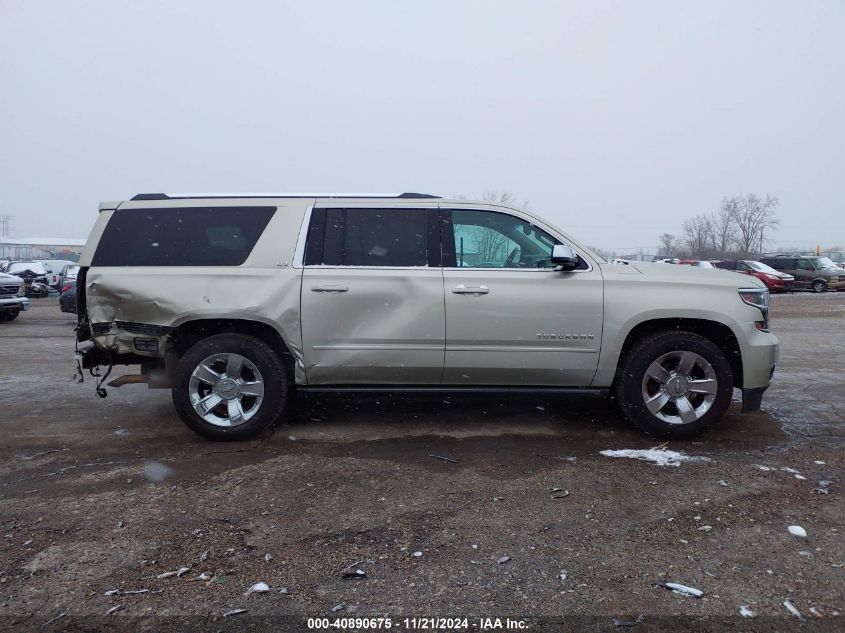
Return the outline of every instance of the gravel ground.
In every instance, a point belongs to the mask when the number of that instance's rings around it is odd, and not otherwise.
[[[424,399],[337,396],[297,401],[271,436],[251,443],[213,444],[195,437],[175,416],[168,392],[130,384],[97,399],[91,380],[79,385],[74,378],[72,316],[60,313],[54,299],[39,301],[15,322],[0,325],[0,396],[3,406],[0,452],[0,627],[27,630],[304,630],[307,617],[389,616],[403,630],[405,616],[468,616],[470,630],[484,629],[480,616],[521,618],[533,630],[614,630],[613,618],[630,621],[636,631],[692,629],[841,630],[845,565],[842,489],[845,437],[845,293],[779,295],[773,299],[773,326],[782,343],[782,361],[761,412],[741,417],[736,402],[724,422],[701,439],[667,447],[702,459],[669,466],[601,455],[605,449],[647,449],[656,443],[630,428],[611,404],[551,398],[439,397]],[[672,592],[659,583],[678,583],[702,590],[700,599]],[[270,592],[243,594],[258,581],[268,583]],[[788,613],[783,601],[791,602],[807,623]],[[343,572],[359,568],[367,577],[346,579]],[[789,534],[792,525],[803,527],[806,537]],[[158,577],[188,567],[183,576]],[[743,605],[758,617],[741,618]]]

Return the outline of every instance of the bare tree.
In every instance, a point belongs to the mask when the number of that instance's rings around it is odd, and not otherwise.
[[[505,235],[491,228],[482,226],[476,226],[471,229],[471,234],[474,245],[474,250],[479,256],[481,262],[492,262],[504,260],[508,253],[506,253],[508,239]]]
[[[660,250],[663,254],[663,257],[670,258],[675,254],[677,238],[673,235],[666,233],[664,233],[659,236],[660,246]]]
[[[588,245],[589,249],[603,258],[608,260],[617,257],[616,250],[612,251],[596,246]]]
[[[737,229],[736,244],[741,256],[748,256],[754,253],[762,253],[766,232],[779,224],[779,220],[775,217],[774,212],[779,203],[776,197],[768,195],[763,199],[754,194],[748,194],[733,197],[723,201],[723,208],[729,208]]]
[[[709,216],[702,214],[693,217],[683,221],[682,226],[687,249],[690,255],[695,258],[702,259],[706,259],[709,255],[710,246],[713,241],[713,224]]]
[[[735,217],[735,211],[736,203],[734,199],[724,198],[721,205],[720,209],[711,215],[712,235],[712,250],[715,257],[723,258],[727,256],[732,246],[736,243],[737,237],[737,227]]]
[[[516,195],[510,192],[506,191],[497,192],[496,190],[484,190],[481,199],[484,201],[493,202],[514,207],[525,209],[529,208],[529,200],[523,200],[522,204],[518,204]]]

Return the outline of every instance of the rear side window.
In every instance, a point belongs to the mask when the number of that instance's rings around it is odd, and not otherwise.
[[[736,270],[736,262],[730,261],[720,261],[713,264],[716,268],[728,270]]]
[[[277,207],[177,207],[179,208],[129,209],[115,211],[105,229],[92,261],[92,266],[238,266],[245,262]]]
[[[383,267],[419,267],[428,265],[430,239],[426,209],[348,209],[333,208],[314,210],[306,246],[305,265]]]

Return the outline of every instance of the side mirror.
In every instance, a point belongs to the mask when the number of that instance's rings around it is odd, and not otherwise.
[[[559,266],[562,271],[570,271],[576,268],[579,262],[578,257],[572,248],[567,245],[559,244],[553,246],[552,254],[550,260],[552,264]]]

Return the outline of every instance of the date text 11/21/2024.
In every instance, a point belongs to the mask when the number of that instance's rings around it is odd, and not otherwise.
[[[520,630],[528,628],[528,622],[522,619],[489,617],[474,618],[452,617],[415,617],[396,619],[381,617],[346,617],[344,618],[307,618],[307,628],[313,630],[329,629],[336,630],[359,630],[363,628],[376,630],[381,629],[386,630],[394,628],[409,630]]]

